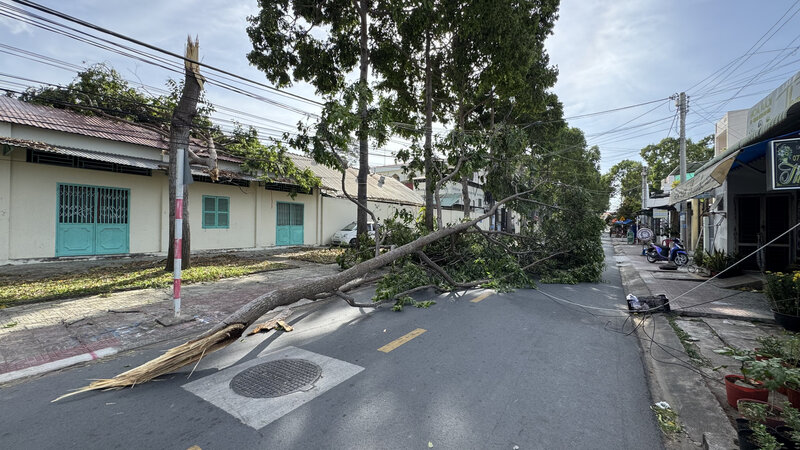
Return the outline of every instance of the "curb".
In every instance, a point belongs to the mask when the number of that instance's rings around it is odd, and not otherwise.
[[[72,366],[83,362],[87,362],[100,359],[118,353],[119,349],[111,347],[99,349],[99,350],[77,355],[62,359],[49,362],[39,365],[1,374],[0,375],[0,384],[5,383],[19,379],[42,374],[53,371]]]
[[[675,379],[669,375],[675,375],[675,369],[669,366],[669,362],[658,364],[654,358],[648,357],[648,350],[651,338],[642,327],[636,327],[636,333],[642,354],[643,362],[647,370],[647,377],[651,395],[651,399],[666,400],[673,406],[687,405],[701,403],[704,409],[713,411],[712,416],[718,416],[723,419],[716,421],[716,430],[710,433],[707,429],[695,430],[695,436],[690,436],[686,428],[687,414],[703,413],[692,408],[678,411],[680,420],[684,425],[683,436],[671,438],[662,433],[662,441],[666,449],[697,448],[701,446],[707,449],[729,448],[736,434],[725,413],[701,376],[693,372],[680,374],[681,378]],[[618,265],[625,295],[648,296],[654,295],[641,277],[638,271],[630,265]],[[652,315],[652,320],[658,323],[662,330],[666,328],[665,338],[673,338],[676,342],[667,343],[684,357],[688,358],[674,332],[669,326],[662,314]],[[692,427],[704,426],[709,427],[711,423],[696,423],[692,422]],[[611,242],[615,255],[624,255],[617,251],[616,245]],[[703,386],[700,390],[692,392],[692,386]],[[649,352],[652,357],[652,348]]]

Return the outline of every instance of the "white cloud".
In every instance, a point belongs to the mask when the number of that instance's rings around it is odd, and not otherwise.
[[[15,35],[25,33],[30,35],[34,34],[31,26],[25,23],[6,17],[0,16],[0,27],[7,29],[11,33]]]
[[[608,108],[608,94],[613,92],[620,99],[631,97],[641,99],[642,83],[652,84],[653,68],[665,64],[671,53],[668,41],[664,41],[660,30],[667,26],[667,16],[651,3],[632,0],[614,2],[596,2],[564,1],[553,35],[547,43],[551,59],[559,67],[560,75],[555,90],[565,105],[568,115]]]

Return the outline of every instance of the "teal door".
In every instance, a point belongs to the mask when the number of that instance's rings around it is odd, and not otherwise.
[[[58,189],[56,241],[56,256],[95,255],[129,253],[129,191],[125,189],[79,185],[59,184]]]
[[[304,213],[304,206],[301,204],[278,202],[277,209],[276,245],[303,245],[304,241],[303,217]]]

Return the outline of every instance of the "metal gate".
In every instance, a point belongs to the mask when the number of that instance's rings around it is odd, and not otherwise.
[[[302,245],[304,242],[303,217],[304,213],[304,206],[301,204],[278,202],[277,209],[276,245]]]
[[[129,253],[129,190],[118,188],[63,184],[58,184],[56,244],[56,256],[95,255]]]

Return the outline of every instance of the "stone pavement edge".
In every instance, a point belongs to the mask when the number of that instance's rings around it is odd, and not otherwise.
[[[338,265],[292,261],[293,268],[258,273],[241,277],[183,286],[181,317],[174,319],[171,288],[146,289],[24,305],[0,309],[0,384],[160,342],[181,338],[189,339],[199,334],[243,305],[267,291],[303,280],[318,278],[338,271]],[[278,309],[269,314],[278,314]]]

